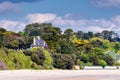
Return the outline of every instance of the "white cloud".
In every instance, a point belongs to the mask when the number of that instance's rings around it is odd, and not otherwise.
[[[19,8],[19,4],[15,4],[10,2],[2,2],[4,3],[0,3],[0,13],[6,13],[13,12],[17,12]]]
[[[55,19],[56,18],[56,14],[41,14],[38,13],[34,14],[30,14],[26,17],[27,23],[42,23],[49,22]]]
[[[113,29],[111,28],[116,27],[113,25],[115,24],[110,21],[112,20],[98,19],[86,19],[74,20],[64,19],[61,17],[56,18],[53,22],[53,24],[59,26],[64,30],[68,28],[70,28],[76,31],[80,30],[85,31],[89,31],[100,32],[104,30],[109,30],[109,31]]]
[[[92,4],[93,2],[95,6],[102,7],[115,7],[120,8],[120,0],[92,0]]]
[[[111,18],[110,20],[102,19],[78,19],[80,20],[69,19],[63,18],[65,17],[58,16],[55,14],[29,14],[29,16],[28,14],[22,22],[20,21],[3,20],[0,21],[0,26],[8,30],[16,31],[17,32],[24,29],[27,24],[34,23],[39,22],[37,23],[42,23],[49,22],[53,24],[54,26],[59,27],[63,30],[70,28],[74,30],[75,31],[85,31],[85,32],[87,31],[100,32],[104,30],[108,30],[110,31],[112,30],[120,34],[120,16],[116,16]]]
[[[111,17],[111,21],[117,25],[120,26],[120,16],[116,16],[112,18]]]
[[[86,25],[87,21],[88,20],[75,20],[69,19],[65,19],[61,17],[58,17],[52,21],[55,25],[65,25],[78,26],[82,26]]]
[[[2,27],[8,30],[12,31],[16,31],[16,32],[20,31],[24,29],[25,25],[24,23],[15,21],[5,20],[1,20],[0,23],[0,27]]]

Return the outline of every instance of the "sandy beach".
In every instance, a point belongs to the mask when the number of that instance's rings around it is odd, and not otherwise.
[[[9,70],[5,71],[0,71],[0,80],[119,80],[120,78],[120,70]]]

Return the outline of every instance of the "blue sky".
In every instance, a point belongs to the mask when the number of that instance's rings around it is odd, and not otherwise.
[[[0,0],[0,26],[9,30],[10,30],[18,32],[19,30],[23,30],[25,27],[25,25],[37,22],[37,23],[41,23],[50,22],[55,26],[62,28],[64,30],[68,28],[72,28],[75,31],[81,30],[86,32],[87,31],[100,32],[103,30],[112,30],[119,33],[120,27],[120,0]]]

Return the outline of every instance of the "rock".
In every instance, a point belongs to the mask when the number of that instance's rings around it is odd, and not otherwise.
[[[79,65],[75,65],[74,68],[76,70],[80,70],[80,66]]]
[[[4,61],[0,60],[0,70],[8,70],[9,69],[5,63]]]

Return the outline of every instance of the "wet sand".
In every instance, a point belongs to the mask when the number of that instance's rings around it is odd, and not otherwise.
[[[0,80],[119,80],[120,78],[120,70],[9,70],[5,71],[0,71]]]

